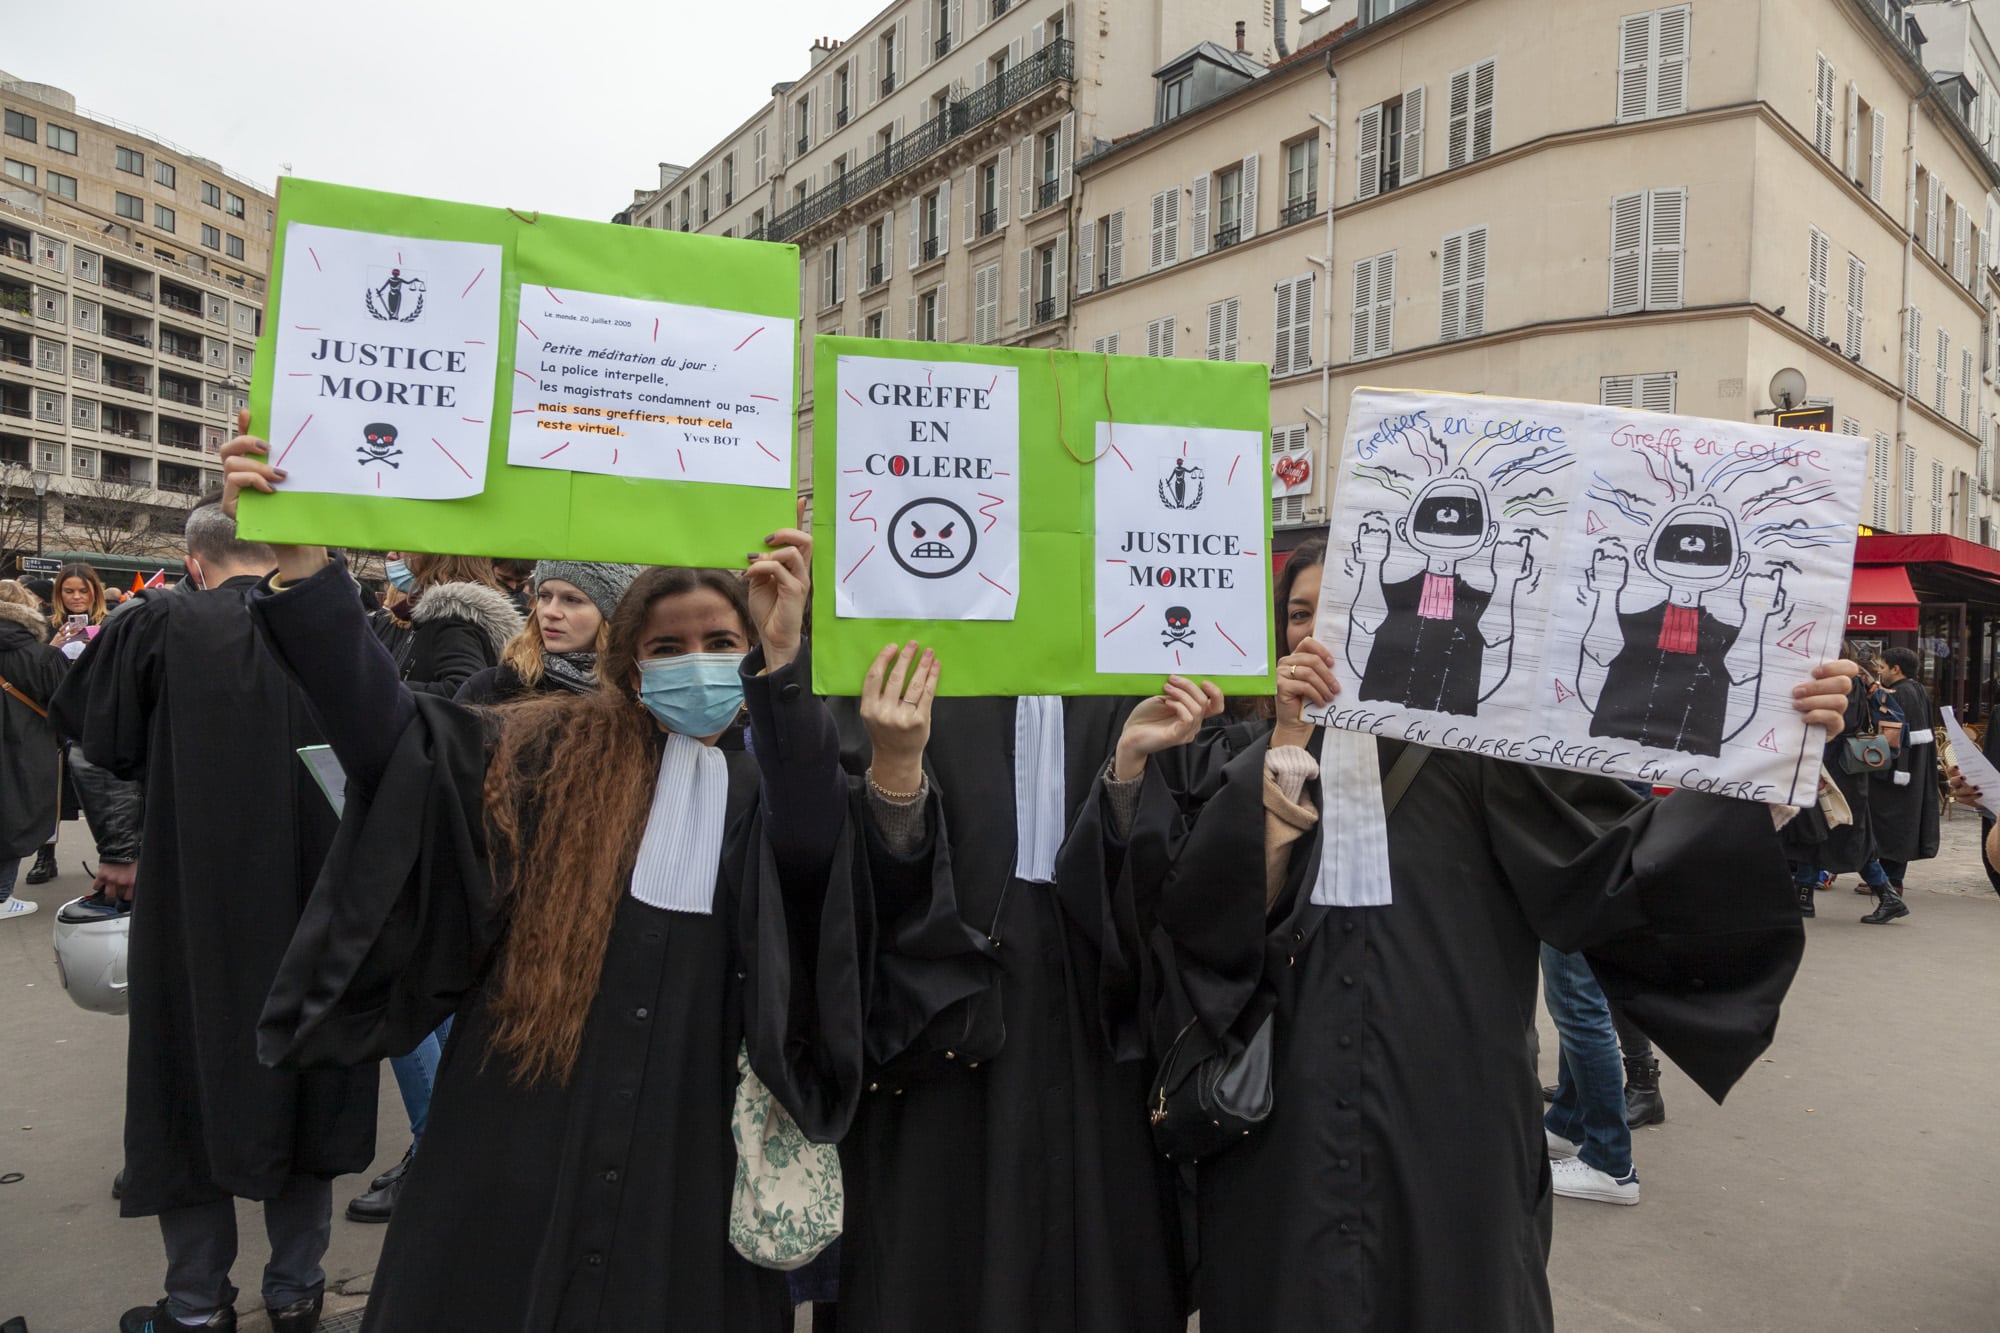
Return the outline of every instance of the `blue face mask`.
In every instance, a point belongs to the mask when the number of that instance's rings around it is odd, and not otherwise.
[[[696,739],[720,734],[732,724],[745,700],[740,672],[743,656],[723,653],[701,653],[640,661],[640,700],[660,723],[673,731]]]
[[[394,588],[407,594],[416,591],[416,580],[405,561],[397,558],[386,561],[386,573],[388,581]]]

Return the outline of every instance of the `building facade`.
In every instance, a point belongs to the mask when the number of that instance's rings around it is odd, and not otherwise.
[[[48,476],[48,545],[127,550],[170,543],[189,500],[221,479],[216,455],[247,398],[256,338],[261,330],[275,203],[269,192],[176,145],[132,127],[78,110],[69,93],[0,73],[4,133],[0,133],[0,223],[0,489],[12,514],[33,472]],[[8,527],[5,544],[18,544],[18,527]]]

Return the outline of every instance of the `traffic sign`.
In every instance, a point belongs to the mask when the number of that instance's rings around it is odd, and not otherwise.
[[[53,576],[60,572],[63,561],[52,557],[31,557],[23,555],[18,558],[18,566],[23,573]]]

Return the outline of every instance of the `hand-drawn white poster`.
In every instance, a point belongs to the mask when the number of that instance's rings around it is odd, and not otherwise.
[[[1333,650],[1346,691],[1323,716],[1330,725],[1520,761],[1792,805],[1814,799],[1823,740],[1791,707],[1791,687],[1840,650],[1866,446],[1856,438],[1591,405],[1364,389],[1353,395],[1316,636]]]

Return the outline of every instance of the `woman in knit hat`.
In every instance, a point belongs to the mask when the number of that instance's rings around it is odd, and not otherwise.
[[[457,702],[490,706],[554,690],[587,693],[597,688],[596,658],[605,645],[607,619],[641,569],[636,565],[543,560],[536,565],[532,582],[534,611],[526,626],[506,645],[499,664],[469,677],[456,696]]]

